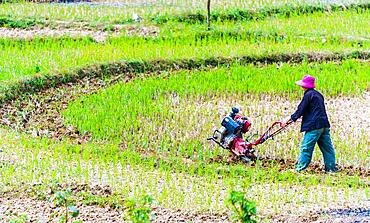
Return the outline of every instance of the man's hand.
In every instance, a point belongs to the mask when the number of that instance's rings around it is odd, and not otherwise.
[[[284,119],[280,122],[282,122],[282,127],[284,127],[294,121],[290,118],[292,117],[287,117],[289,118]]]

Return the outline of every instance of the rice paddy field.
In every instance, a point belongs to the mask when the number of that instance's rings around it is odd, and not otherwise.
[[[234,219],[230,201],[232,191],[243,192],[244,198],[256,205],[256,214],[251,218],[257,222],[370,222],[370,2],[365,0],[315,1],[266,0],[260,1],[211,1],[211,25],[207,28],[206,1],[183,0],[161,1],[116,0],[112,1],[67,2],[49,1],[32,2],[24,1],[2,1],[0,8],[0,223],[23,222],[255,222]],[[300,154],[300,145],[304,134],[299,132],[301,120],[289,126],[279,135],[255,147],[259,159],[250,163],[244,162],[206,139],[220,126],[222,118],[236,105],[252,122],[251,130],[246,134],[252,141],[274,122],[283,120],[293,114],[303,96],[303,91],[294,83],[307,74],[317,77],[317,89],[325,96],[325,104],[331,125],[331,137],[335,147],[338,173],[325,173],[322,153],[315,147],[312,163],[306,171],[297,173],[294,169]]]

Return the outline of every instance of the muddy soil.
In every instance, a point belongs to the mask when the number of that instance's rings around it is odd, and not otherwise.
[[[364,217],[368,217],[370,221],[370,209],[330,209],[332,210],[328,210],[321,213],[324,214],[326,214],[330,216],[334,216],[338,217],[343,216]]]
[[[296,165],[297,161],[288,159],[284,159],[271,157],[259,157],[256,161],[249,164],[249,165],[254,166],[258,164],[266,168],[279,167],[280,172],[281,171],[294,170]],[[338,172],[346,174],[351,176],[355,175],[359,175],[365,177],[370,177],[370,169],[363,167],[358,167],[342,165],[337,165]],[[244,163],[244,161],[235,156],[231,155],[226,160],[225,157],[218,156],[217,158],[208,160],[209,164],[214,162],[219,163],[235,164],[240,163]],[[325,173],[323,164],[319,162],[312,162],[307,170],[304,171],[304,173],[317,174]]]
[[[369,223],[370,221],[370,217],[366,216],[362,216],[360,213],[358,216],[354,216],[343,214],[335,216],[328,215],[323,213],[318,213],[314,212],[310,214],[312,215],[302,216],[278,216],[272,221],[275,223],[308,223],[306,222],[315,223]],[[356,210],[357,209],[351,210],[353,209],[347,209],[348,212],[355,212]]]
[[[364,208],[350,208],[340,209],[330,208],[324,211],[314,211],[309,214],[305,216],[276,216],[273,222],[285,222],[289,223],[298,222],[326,223],[370,223],[370,206]]]
[[[53,218],[51,214],[55,213],[62,214],[61,210],[48,200],[57,191],[65,190],[67,185],[55,185],[47,189],[41,193],[38,185],[32,185],[26,190],[13,191],[0,194],[0,219],[7,221],[16,219],[18,216],[25,215],[29,218],[27,222],[57,222],[58,217]],[[124,207],[114,207],[108,204],[102,205],[92,205],[84,202],[84,198],[77,194],[80,192],[86,192],[95,196],[108,197],[115,193],[111,187],[96,185],[91,186],[83,184],[81,185],[67,186],[72,190],[73,198],[76,202],[76,206],[80,212],[78,219],[86,223],[90,223],[105,222],[109,223],[118,222],[124,222],[125,212]],[[186,222],[190,221],[195,222],[229,222],[227,214],[195,213],[184,210],[174,210],[154,205],[152,207],[155,218],[154,222],[164,223],[167,222]],[[123,204],[125,200],[121,199],[118,203]]]
[[[27,29],[12,28],[8,28],[0,27],[0,38],[24,39],[29,40],[36,38],[41,38],[45,37],[50,38],[56,38],[67,37],[75,39],[80,38],[89,37],[98,42],[103,42],[112,37],[125,36],[154,37],[158,36],[159,32],[159,28],[154,26],[134,26],[112,25],[109,29],[111,31],[105,31],[103,27],[97,29],[86,27],[78,28],[80,27],[71,27],[73,28],[62,27],[66,24],[60,23],[55,27],[51,28],[47,27],[40,28],[34,27]]]

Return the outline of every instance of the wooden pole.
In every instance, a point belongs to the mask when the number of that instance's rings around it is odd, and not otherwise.
[[[207,0],[207,29],[210,30],[210,20],[211,18],[210,19],[211,13],[210,5],[211,1],[212,0]]]

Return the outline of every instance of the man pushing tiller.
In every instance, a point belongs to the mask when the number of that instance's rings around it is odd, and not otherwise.
[[[284,124],[291,121],[295,121],[301,117],[302,117],[301,132],[305,132],[301,147],[300,156],[296,171],[301,171],[307,168],[311,161],[314,148],[317,143],[323,155],[325,166],[325,171],[330,172],[337,172],[335,157],[335,153],[330,134],[330,125],[325,107],[323,94],[315,90],[315,78],[306,74],[302,80],[296,82],[297,85],[301,86],[304,91],[304,96],[296,111]]]
[[[212,136],[207,140],[212,140],[223,148],[228,150],[242,159],[249,162],[256,159],[253,147],[264,142],[278,134],[293,122],[302,117],[301,132],[305,132],[304,138],[301,145],[301,152],[298,164],[295,171],[301,171],[307,168],[311,161],[314,148],[317,142],[320,149],[323,154],[325,166],[325,171],[330,172],[337,172],[335,158],[335,152],[330,135],[330,126],[327,115],[322,94],[315,90],[315,78],[306,74],[302,80],[296,82],[305,92],[302,100],[298,107],[297,111],[289,117],[287,121],[283,122],[275,122],[256,141],[252,142],[243,139],[243,134],[249,131],[251,124],[247,117],[238,115],[239,109],[233,108],[231,113],[222,120],[222,127],[214,132]]]

